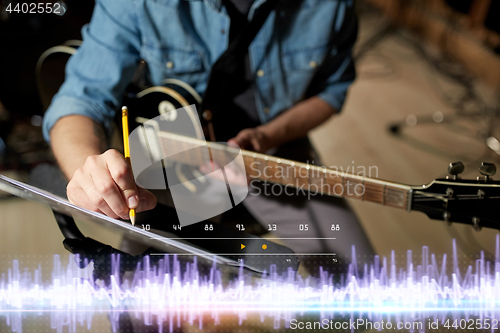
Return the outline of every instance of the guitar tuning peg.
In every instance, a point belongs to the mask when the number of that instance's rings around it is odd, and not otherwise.
[[[463,163],[459,161],[458,162],[454,162],[450,163],[448,167],[448,171],[453,177],[453,179],[457,179],[459,174],[461,174],[464,170],[465,168]]]
[[[479,171],[487,180],[487,178],[492,176],[495,175],[496,171],[496,167],[495,164],[492,163],[482,162],[480,168],[479,167]]]

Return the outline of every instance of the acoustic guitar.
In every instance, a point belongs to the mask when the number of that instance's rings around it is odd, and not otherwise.
[[[470,224],[477,230],[486,227],[500,230],[500,182],[491,178],[496,172],[495,164],[483,162],[480,167],[481,176],[474,180],[464,180],[459,177],[465,166],[460,162],[450,163],[448,170],[451,175],[443,179],[436,179],[425,185],[410,185],[362,176],[314,165],[283,159],[268,155],[242,150],[246,173],[250,178],[296,188],[314,191],[320,194],[360,200],[409,211],[419,211],[425,213],[431,219]],[[184,149],[204,145],[208,146],[209,154],[223,162],[235,155],[239,150],[228,146],[206,141],[199,125],[199,119],[205,120],[209,137],[211,115],[206,113],[198,114],[190,105],[201,105],[201,98],[192,87],[181,81],[174,79],[167,79],[164,86],[147,88],[136,93],[128,92],[123,103],[129,107],[132,129],[159,115],[163,115],[164,123],[161,130],[156,133],[158,140],[164,142],[163,147],[174,147],[181,144]],[[174,162],[180,165],[189,165],[192,172],[197,172],[197,168],[207,156],[195,155]],[[180,179],[193,179],[189,175],[183,176],[186,170],[179,167]],[[189,130],[185,127],[179,132],[179,124],[191,123]],[[177,108],[184,108],[185,112],[177,112]],[[39,70],[44,65],[39,61]],[[279,170],[287,170],[286,174]],[[190,149],[195,152],[200,150]]]

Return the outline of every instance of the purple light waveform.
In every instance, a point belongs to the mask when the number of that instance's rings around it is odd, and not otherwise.
[[[373,264],[358,267],[354,247],[347,273],[337,283],[332,274],[320,268],[319,278],[302,278],[290,269],[279,274],[273,264],[266,279],[253,279],[245,275],[241,266],[237,277],[229,279],[214,265],[206,276],[200,273],[196,259],[188,263],[181,263],[176,256],[165,256],[152,266],[149,257],[144,257],[130,278],[122,278],[118,256],[111,257],[111,274],[107,282],[94,279],[92,264],[82,269],[77,266],[78,258],[70,256],[67,267],[62,266],[58,255],[54,256],[52,281],[44,284],[41,280],[41,265],[32,274],[26,270],[21,272],[18,261],[14,259],[12,268],[0,276],[0,319],[2,315],[13,332],[22,333],[22,313],[32,313],[41,315],[49,311],[51,318],[51,328],[60,333],[67,326],[69,332],[76,332],[76,323],[90,330],[94,311],[108,312],[114,333],[118,329],[120,315],[127,313],[148,326],[157,324],[158,332],[171,331],[183,322],[202,327],[207,318],[219,325],[223,314],[237,315],[240,325],[250,313],[259,314],[262,322],[267,317],[273,318],[274,328],[289,327],[290,321],[300,315],[313,313],[323,319],[345,320],[365,317],[371,320],[422,321],[432,318],[441,322],[450,317],[500,320],[500,240],[497,235],[494,264],[486,260],[483,251],[474,266],[470,265],[462,276],[459,265],[456,244],[453,240],[452,272],[448,275],[446,253],[439,265],[434,254],[429,255],[427,246],[422,248],[422,263],[414,263],[412,251],[408,251],[406,267],[397,267],[394,251],[389,260],[375,256]]]

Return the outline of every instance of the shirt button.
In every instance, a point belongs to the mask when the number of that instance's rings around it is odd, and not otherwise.
[[[259,69],[256,74],[258,77],[263,77],[265,74],[264,70],[260,69]]]
[[[225,34],[226,30],[225,32],[225,29],[221,29],[221,34]]]
[[[309,66],[312,68],[316,68],[317,66],[317,62],[315,61],[310,61]]]
[[[168,61],[166,64],[166,67],[170,69],[174,67],[174,63],[172,61]]]
[[[269,107],[265,107],[263,110],[265,114],[268,114],[270,110],[270,108]]]

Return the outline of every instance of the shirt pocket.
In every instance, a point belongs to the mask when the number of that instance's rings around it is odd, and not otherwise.
[[[178,74],[186,74],[199,72],[203,71],[203,56],[202,52],[195,49],[188,49],[176,47],[171,45],[159,44],[144,43],[142,47],[142,56],[147,63],[155,67],[155,70],[159,70],[167,75]]]
[[[285,70],[314,70],[321,64],[325,57],[328,50],[328,46],[325,45],[321,46],[305,47],[289,48],[284,50],[283,55],[283,63]]]
[[[284,48],[281,59],[286,78],[287,90],[294,103],[304,98],[305,91],[312,79],[314,74],[323,61],[329,49],[328,45],[322,45],[318,46],[294,47]]]

